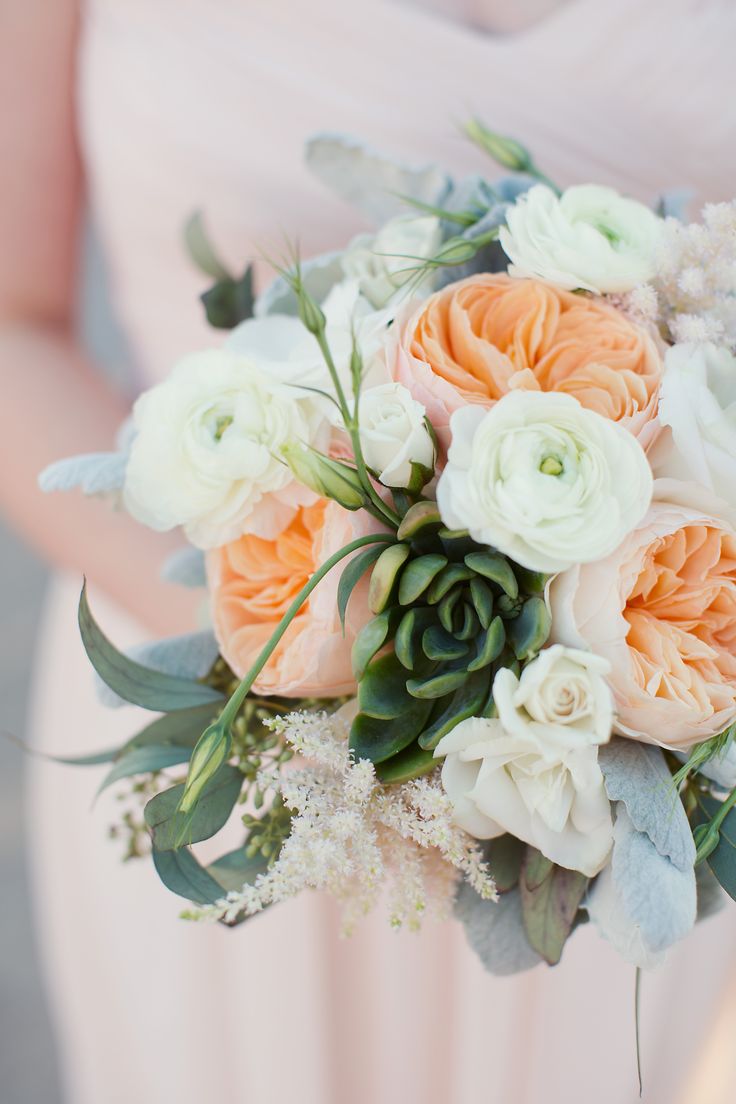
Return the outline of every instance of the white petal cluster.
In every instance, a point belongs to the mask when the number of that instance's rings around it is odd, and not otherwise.
[[[448,916],[460,871],[483,898],[494,898],[496,890],[474,841],[452,822],[452,805],[444,793],[437,773],[400,785],[381,787],[370,762],[354,762],[349,754],[347,720],[336,715],[297,713],[272,722],[305,763],[277,778],[261,779],[279,790],[286,805],[295,811],[290,834],[273,866],[240,892],[229,893],[222,901],[187,914],[199,919],[231,919],[242,913],[253,914],[271,903],[287,899],[310,887],[327,891],[346,905],[345,930],[349,933],[357,919],[371,911],[386,884],[389,888],[392,926],[417,930],[426,911]]]
[[[613,715],[612,696],[604,677],[610,664],[592,654],[554,645],[544,651],[524,669],[520,679],[508,667],[498,671],[492,687],[498,718],[471,718],[460,723],[439,742],[434,755],[444,758],[441,781],[454,806],[454,821],[478,838],[492,838],[507,832],[539,849],[550,860],[593,877],[605,866],[612,844],[612,816],[598,761],[597,746],[610,740]]]
[[[408,389],[398,383],[390,382],[361,391],[359,410],[359,425],[361,446],[367,466],[377,472],[380,482],[389,487],[407,488],[412,480],[412,465],[419,465],[433,472],[435,461],[435,446],[427,428],[424,406],[412,397]]]
[[[442,239],[440,221],[432,216],[391,218],[377,233],[360,235],[352,241],[342,256],[342,266],[346,276],[357,281],[363,295],[376,308],[383,308],[393,301],[401,289],[411,281],[418,265],[438,252]]]
[[[615,423],[581,406],[575,398],[561,393],[514,391],[504,396],[487,412],[477,406],[462,407],[451,418],[452,441],[447,465],[438,483],[437,498],[444,523],[451,529],[467,529],[477,542],[494,546],[525,567],[542,572],[560,572],[573,564],[597,560],[612,552],[643,517],[652,497],[652,475],[644,451],[632,435]]]
[[[650,280],[654,273],[654,259],[662,227],[662,220],[643,204],[624,197],[611,188],[595,185],[582,185],[568,188],[559,198],[551,188],[541,184],[533,187],[509,209],[506,218],[507,224],[500,232],[500,242],[511,262],[509,272],[512,276],[541,278],[567,290],[584,289],[595,293],[624,292]]]

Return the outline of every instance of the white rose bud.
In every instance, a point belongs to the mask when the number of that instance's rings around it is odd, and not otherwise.
[[[446,467],[438,483],[437,498],[443,522],[451,529],[468,529],[474,541],[493,546],[531,571],[561,572],[574,564],[595,561],[611,553],[642,518],[651,502],[653,479],[646,455],[637,440],[619,425],[582,406],[574,397],[560,393],[515,391],[504,396],[488,411],[472,405],[459,409],[451,418],[452,441]]]
[[[736,359],[727,349],[709,344],[682,344],[669,348],[665,358],[665,371],[660,394],[659,421],[670,429],[660,435],[650,453],[650,460],[656,477],[696,482],[721,498],[727,507],[727,520],[736,525]]]
[[[351,242],[342,257],[342,267],[347,277],[357,280],[361,292],[374,308],[384,308],[398,292],[413,278],[417,267],[423,260],[434,256],[439,250],[442,238],[439,220],[432,216],[398,217],[390,220],[374,235],[368,234],[359,235]]]
[[[622,196],[611,188],[594,185],[582,185],[569,188],[559,197],[546,185],[535,185],[508,210],[506,218],[507,225],[501,229],[499,239],[511,263],[509,270],[511,276],[540,278],[567,290],[584,289],[599,294],[627,291],[650,280],[654,274],[656,253],[662,231],[663,222],[645,205]]]
[[[473,718],[463,721],[440,741],[434,756],[443,757],[442,784],[453,804],[455,822],[476,838],[492,838],[508,832],[540,850],[549,860],[592,877],[604,867],[611,849],[613,828],[611,810],[598,761],[597,746],[610,740],[613,715],[612,696],[604,677],[610,667],[607,661],[591,654],[555,645],[545,650],[524,669],[520,678],[504,667],[494,679],[493,693],[498,719]]]
[[[414,487],[419,469],[425,469],[422,482],[426,482],[427,473],[433,473],[435,462],[435,445],[427,426],[424,407],[412,397],[407,388],[397,383],[388,383],[368,389],[361,394],[359,406],[359,428],[361,445],[367,466],[377,473],[380,481],[386,486],[398,488]]]
[[[289,523],[299,505],[313,500],[314,495],[296,482],[290,468],[279,458],[283,446],[294,439],[319,445],[325,423],[323,408],[310,397],[262,372],[249,358],[225,349],[197,353],[184,358],[165,381],[142,394],[134,406],[135,435],[126,471],[124,502],[131,515],[155,530],[167,530],[182,524],[190,541],[201,549],[218,546],[248,532],[272,539]]]

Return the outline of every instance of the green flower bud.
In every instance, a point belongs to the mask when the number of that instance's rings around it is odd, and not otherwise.
[[[297,480],[321,496],[334,500],[346,509],[357,510],[366,506],[367,497],[358,473],[348,465],[329,458],[298,441],[292,441],[283,446],[282,455]]]
[[[299,278],[294,285],[294,291],[297,298],[299,317],[306,329],[314,335],[324,332],[326,328],[326,318],[320,306],[307,290]]]
[[[187,814],[194,808],[204,787],[226,760],[229,754],[231,741],[229,730],[224,727],[220,721],[216,721],[207,728],[195,747],[191,758],[184,790],[177,810]]]
[[[466,135],[477,145],[503,167],[514,172],[531,172],[533,168],[532,158],[528,150],[516,140],[499,134],[490,130],[476,118],[465,124],[464,130]]]

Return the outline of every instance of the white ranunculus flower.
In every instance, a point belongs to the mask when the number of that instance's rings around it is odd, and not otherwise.
[[[412,462],[433,470],[435,461],[435,446],[426,425],[424,408],[402,384],[392,382],[367,389],[361,393],[359,407],[359,425],[361,446],[367,466],[377,473],[381,483],[388,487],[407,488],[412,478]]]
[[[544,185],[535,185],[510,208],[506,217],[507,225],[500,230],[501,245],[512,263],[508,271],[512,276],[541,278],[567,290],[583,289],[600,294],[627,291],[650,280],[654,276],[656,254],[663,223],[647,206],[624,197],[611,188],[595,185],[570,186],[559,198],[552,189]]]
[[[295,482],[288,466],[279,459],[281,447],[289,441],[300,440],[320,447],[326,425],[323,408],[311,396],[292,387],[287,371],[273,377],[251,359],[226,348],[191,354],[181,361],[166,380],[141,395],[134,407],[135,436],[127,466],[124,493],[126,507],[134,517],[156,530],[167,530],[182,525],[192,543],[201,548],[216,547],[248,531],[272,539],[287,525],[299,505],[314,500],[314,495]]]
[[[659,420],[668,429],[659,436],[649,455],[656,477],[696,482],[722,499],[728,508],[727,515],[730,523],[736,523],[736,359],[727,349],[710,344],[679,344],[667,350],[658,414]]]
[[[342,267],[347,277],[357,280],[362,293],[375,308],[382,308],[389,304],[397,292],[411,280],[418,263],[435,255],[439,249],[442,239],[439,220],[432,216],[391,218],[376,234],[362,234],[353,239],[342,257]]]
[[[454,821],[476,838],[493,838],[507,832],[539,849],[550,861],[593,877],[604,867],[611,849],[613,828],[611,810],[598,761],[597,746],[610,738],[613,715],[612,696],[604,678],[609,666],[607,661],[588,653],[553,645],[525,667],[520,679],[508,668],[498,671],[492,689],[499,718],[471,718],[460,723],[438,743],[434,756],[443,758],[442,783],[454,807]]]
[[[500,399],[489,411],[471,404],[454,413],[451,420],[452,441],[446,467],[438,483],[437,498],[443,522],[452,529],[467,529],[477,542],[494,546],[523,566],[541,572],[560,572],[574,564],[595,561],[611,553],[644,516],[652,496],[652,474],[643,449],[634,437],[617,424],[586,408],[570,395],[550,392],[512,391]]]

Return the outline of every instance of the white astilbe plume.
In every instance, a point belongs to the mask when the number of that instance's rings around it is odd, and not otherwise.
[[[342,717],[297,712],[270,724],[300,756],[303,764],[279,774],[264,775],[258,783],[281,793],[285,805],[294,811],[290,834],[272,868],[239,891],[229,893],[213,905],[193,908],[186,915],[193,918],[231,921],[239,915],[256,913],[267,905],[290,898],[309,888],[327,891],[345,904],[344,931],[349,934],[360,917],[368,914],[387,885],[391,924],[416,930],[427,911],[441,918],[449,916],[459,871],[484,899],[496,899],[496,890],[475,840],[451,822],[452,807],[442,788],[438,772],[400,785],[381,786],[370,761],[353,762],[348,749],[348,725]]]
[[[653,282],[659,303],[662,321],[675,342],[701,342],[712,341],[736,351],[736,201],[709,205],[704,206],[701,223],[685,224],[671,217],[665,220],[661,246],[657,258],[657,275]]]

